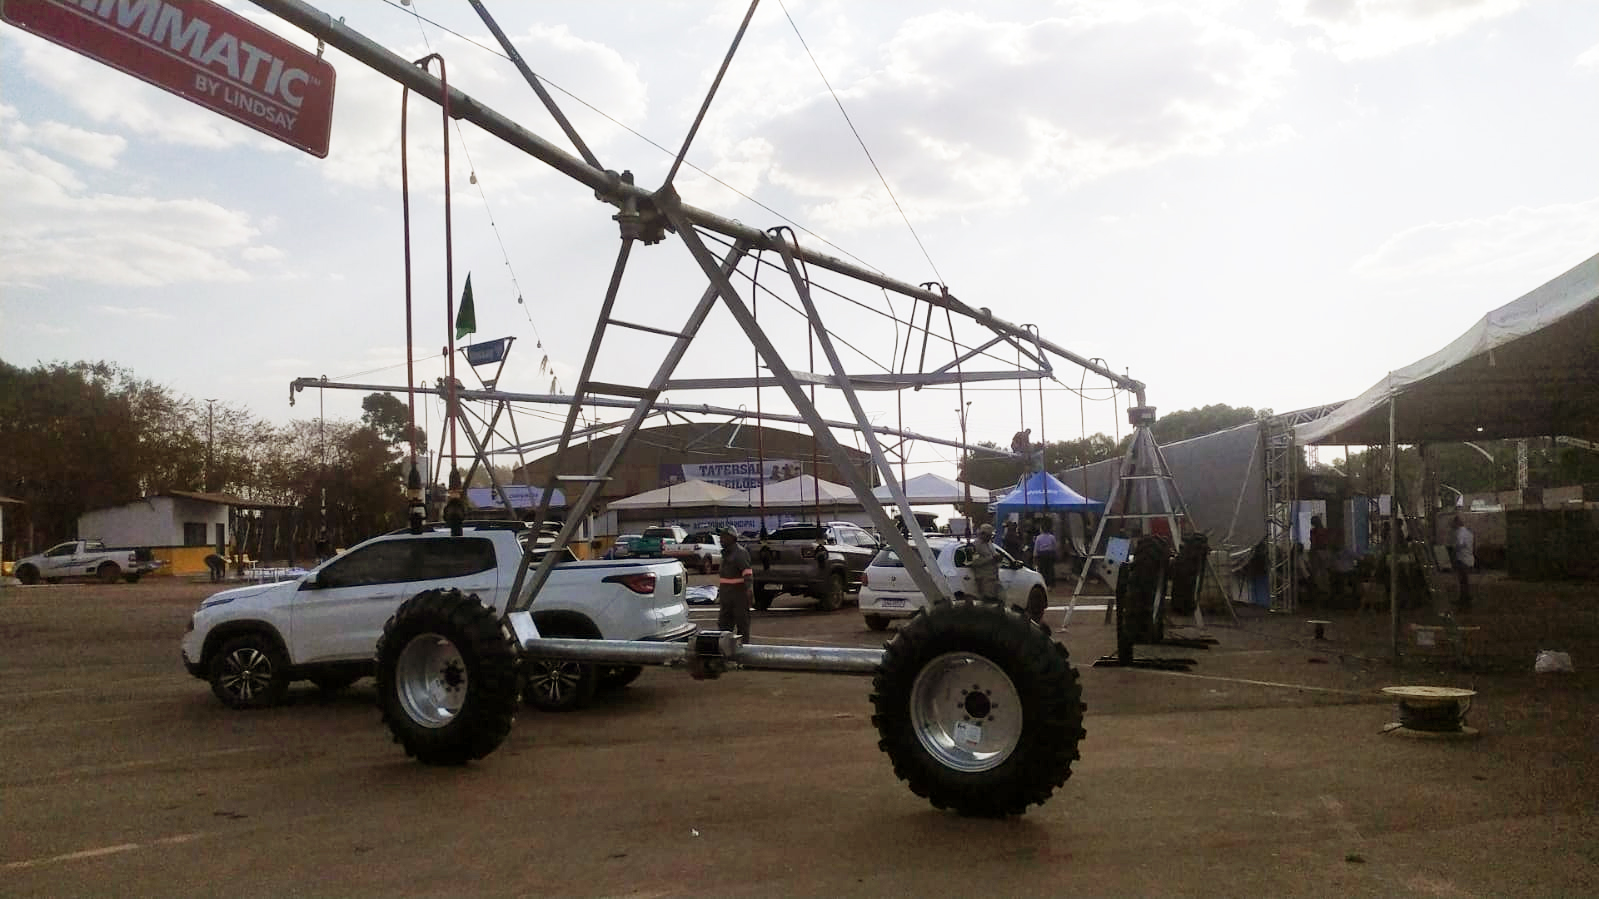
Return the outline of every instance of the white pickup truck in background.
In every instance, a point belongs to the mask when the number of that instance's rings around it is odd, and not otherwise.
[[[446,525],[428,525],[421,535],[400,531],[373,538],[326,562],[296,580],[224,590],[203,601],[181,643],[182,655],[189,674],[209,682],[217,698],[231,708],[255,708],[281,703],[292,680],[309,680],[325,690],[339,689],[373,673],[375,650],[385,624],[402,602],[428,590],[456,589],[502,611],[520,566],[528,530],[521,522],[469,522],[460,537],[452,537]],[[541,635],[618,640],[673,641],[687,639],[696,628],[687,619],[686,576],[681,562],[671,559],[577,560],[563,547],[567,561],[557,564],[530,610]],[[566,711],[586,705],[598,689],[623,687],[639,675],[641,668],[529,659],[524,697],[529,704],[546,711]]]
[[[42,553],[25,557],[15,562],[14,575],[25,585],[38,584],[41,580],[50,583],[69,578],[94,578],[106,583],[115,583],[119,578],[133,584],[143,576],[160,568],[164,563],[154,559],[150,548],[108,547],[100,540],[75,540],[58,544]]]

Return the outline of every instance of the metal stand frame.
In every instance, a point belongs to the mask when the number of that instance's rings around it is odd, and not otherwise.
[[[873,463],[910,533],[904,536],[874,496],[866,473],[845,465],[845,478],[890,547],[898,553],[913,581],[927,597],[950,597],[951,589],[932,561],[933,555],[876,435],[889,430],[873,426],[855,395],[856,385],[893,389],[977,380],[1053,377],[1044,353],[1070,361],[1143,398],[1145,385],[1043,339],[1034,328],[997,319],[989,310],[969,307],[938,285],[912,285],[790,243],[772,234],[681,203],[671,182],[699,125],[697,118],[665,183],[653,191],[636,186],[630,173],[603,169],[479,3],[473,4],[583,157],[575,157],[315,8],[297,0],[254,0],[257,5],[427,98],[447,102],[451,116],[463,118],[593,190],[597,199],[614,207],[622,241],[574,394],[551,398],[569,410],[552,466],[555,480],[583,488],[569,508],[556,545],[570,542],[645,420],[666,406],[658,401],[666,390],[778,385],[828,454],[842,455],[832,427],[849,427],[862,433]],[[992,331],[990,342],[963,355],[951,334],[953,362],[928,373],[858,376],[847,374],[812,299],[807,265],[927,303],[929,319],[935,306]],[[669,329],[618,320],[612,312],[633,246],[659,243],[672,234],[680,239],[710,282],[680,326]],[[826,374],[793,371],[782,359],[729,277],[745,257],[754,252],[778,253],[830,369]],[[687,657],[683,648],[604,641],[556,641],[539,637],[529,613],[559,554],[537,554],[537,540],[530,542],[504,615],[525,650],[537,641],[539,655],[599,662],[669,664]],[[701,326],[718,301],[732,314],[770,371],[770,377],[677,381],[672,375]],[[611,327],[663,336],[671,341],[649,382],[641,386],[607,382],[596,377],[596,360]],[[716,644],[719,656],[745,666],[772,664],[807,670],[864,672],[876,666],[880,652],[733,646]],[[577,474],[561,474],[562,459],[576,434],[580,408],[584,405],[622,406],[631,412],[595,470]],[[958,363],[1003,342],[1039,365],[1005,372],[964,372]],[[853,421],[833,422],[823,418],[803,387],[818,384],[838,389],[850,408]],[[702,232],[729,237],[732,247],[720,260],[707,248]],[[548,515],[554,481],[544,491],[534,522],[535,533]],[[469,427],[468,438],[480,458],[489,450]],[[721,80],[719,74],[699,112],[702,118]],[[475,393],[452,386],[452,396],[472,398]]]
[[[1147,529],[1145,523],[1154,520],[1165,520],[1175,548],[1182,535],[1181,521],[1189,521],[1188,510],[1162,451],[1149,428],[1155,419],[1153,407],[1137,406],[1128,409],[1129,419],[1136,429],[1119,468],[1118,476],[1096,528],[1068,606],[1066,618],[1068,624],[1096,560],[1106,560],[1107,531],[1113,522],[1135,522],[1141,532]],[[1219,588],[1224,582],[1214,567],[1214,560],[1208,555],[1195,583],[1194,619],[1196,626],[1203,628],[1205,624],[1199,601],[1206,571],[1210,572]],[[1213,637],[1173,638],[1163,641],[1167,645],[1206,647],[1217,642]],[[1116,602],[1114,592],[1106,605],[1105,622],[1110,623],[1115,612]],[[1223,590],[1227,610],[1235,624],[1240,622]],[[1151,485],[1158,504],[1152,502]],[[1137,511],[1133,511],[1135,494]],[[1122,510],[1115,511],[1119,501]]]

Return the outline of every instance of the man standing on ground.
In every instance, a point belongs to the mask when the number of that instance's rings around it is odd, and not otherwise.
[[[1470,611],[1472,603],[1469,582],[1469,572],[1475,566],[1474,549],[1474,534],[1465,524],[1463,519],[1458,515],[1453,518],[1452,565],[1458,579],[1458,596],[1456,607],[1458,611]]]
[[[972,572],[977,598],[983,601],[1000,602],[999,554],[993,543],[994,528],[990,523],[984,523],[979,528],[977,540],[968,548],[967,568]]]
[[[718,594],[718,629],[724,631],[736,631],[745,643],[750,643],[750,605],[753,589],[753,569],[749,553],[738,541],[738,532],[730,526],[724,525],[716,530],[722,549],[722,561],[719,571]]]
[[[1056,578],[1057,542],[1053,530],[1053,523],[1046,519],[1042,524],[1042,530],[1035,538],[1033,544],[1033,553],[1036,569],[1042,576],[1047,590],[1053,590]]]

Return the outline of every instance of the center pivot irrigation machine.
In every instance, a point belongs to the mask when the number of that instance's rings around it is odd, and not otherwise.
[[[464,119],[588,187],[619,225],[621,245],[575,390],[568,396],[466,390],[452,376],[438,387],[451,422],[460,422],[479,461],[485,461],[489,440],[459,417],[462,400],[556,404],[568,411],[551,472],[561,470],[585,407],[631,409],[603,457],[587,473],[554,476],[539,500],[532,533],[539,535],[558,482],[582,491],[569,505],[555,545],[571,541],[645,419],[666,410],[797,421],[809,426],[826,458],[845,458],[833,429],[856,430],[898,512],[897,522],[874,496],[866,472],[840,464],[849,485],[930,605],[881,649],[753,645],[727,632],[701,631],[682,644],[541,637],[530,611],[558,558],[531,539],[503,612],[456,591],[430,591],[404,602],[387,625],[377,650],[379,695],[385,722],[407,753],[426,764],[452,765],[486,757],[511,730],[526,660],[551,659],[603,664],[682,666],[699,679],[743,669],[870,675],[875,725],[897,776],[936,806],[976,816],[1011,816],[1045,800],[1068,779],[1084,733],[1080,682],[1063,646],[1017,610],[953,597],[878,436],[932,439],[874,425],[857,397],[857,389],[900,390],[1008,379],[1053,379],[1051,356],[1106,378],[1144,403],[1144,385],[1045,340],[1034,326],[1012,324],[959,301],[937,282],[916,286],[799,246],[780,229],[762,231],[682,203],[672,183],[750,20],[747,15],[663,185],[650,191],[600,164],[480,2],[471,3],[582,157],[572,156],[432,75],[428,62],[404,60],[333,18],[297,0],[254,0],[257,4],[442,107],[444,119]],[[926,305],[921,363],[882,374],[851,375],[840,360],[836,333],[825,328],[813,295],[813,268],[867,289]],[[636,244],[654,245],[672,237],[681,242],[709,282],[681,325],[664,328],[623,321],[613,314],[630,253]],[[754,302],[756,285],[742,266],[763,256],[782,275],[830,372],[796,371],[787,364],[734,282],[741,276]],[[747,336],[767,374],[711,379],[673,379],[674,372],[707,317],[720,302]],[[648,334],[669,343],[649,383],[636,387],[597,379],[596,362],[609,329]],[[798,417],[665,403],[663,392],[780,387]],[[925,357],[936,310],[949,326],[950,361],[930,370]],[[852,415],[847,421],[826,420],[813,401],[816,386],[837,390]],[[1016,355],[1012,371],[972,371],[972,360],[995,359],[994,348]],[[292,387],[417,390],[300,379]],[[965,346],[954,339],[955,320],[981,335]],[[420,526],[424,509],[418,492],[413,494],[412,525]],[[719,258],[706,241],[728,248]]]

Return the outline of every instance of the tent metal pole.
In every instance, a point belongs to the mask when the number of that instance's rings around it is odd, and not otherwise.
[[[1400,534],[1398,508],[1397,481],[1396,405],[1394,396],[1390,393],[1389,404],[1389,417],[1388,448],[1390,475],[1389,480],[1390,509],[1389,518],[1389,583],[1391,642],[1392,655],[1397,662],[1400,658],[1399,625],[1398,574]]]

